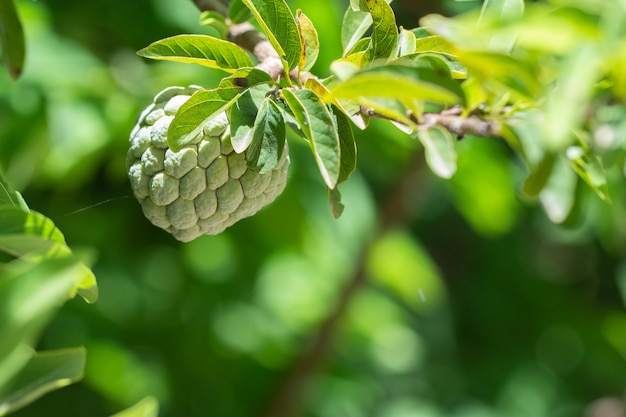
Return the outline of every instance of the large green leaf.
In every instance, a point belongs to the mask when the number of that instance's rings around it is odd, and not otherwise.
[[[456,172],[457,168],[457,156],[454,138],[448,130],[440,126],[434,126],[430,128],[418,130],[417,133],[418,138],[424,147],[425,151],[426,160],[431,170],[437,175],[443,178],[448,179],[452,177]]]
[[[303,47],[298,34],[298,29],[293,14],[284,0],[242,0],[251,11],[265,32],[270,42],[280,57],[284,61],[286,72],[288,72],[296,67],[299,62]]]
[[[297,10],[296,19],[302,44],[303,46],[301,55],[299,65],[301,71],[309,71],[313,66],[318,58],[320,46],[319,43],[318,34],[311,20],[303,13],[299,10]]]
[[[9,74],[13,79],[17,79],[21,74],[23,67],[25,55],[25,44],[23,28],[15,7],[13,0],[0,0],[0,40],[1,50],[3,54],[3,60]]]
[[[0,335],[0,389],[6,385],[26,364],[31,359],[34,347],[41,331],[83,278],[83,266],[78,257],[71,256],[61,258],[47,259],[37,264],[15,262],[0,267]]]
[[[328,108],[320,97],[310,90],[305,89],[297,90],[283,89],[281,94],[299,123],[305,136],[308,138],[319,169],[328,188],[334,189],[340,176],[340,150],[341,146],[338,134],[333,125],[333,118]]]
[[[71,252],[61,232],[50,219],[36,212],[17,209],[11,206],[1,206],[0,211],[0,250],[12,256],[26,259],[30,261],[39,261],[46,258],[54,258],[70,256]],[[98,293],[96,280],[92,271],[82,263],[81,268],[83,273],[82,278],[77,285],[68,295],[73,296],[77,291],[86,301],[91,303],[97,301]]]
[[[366,0],[366,3],[373,20],[372,49],[374,59],[379,58],[388,58],[396,54],[397,50],[398,34],[398,29],[396,24],[394,12],[389,4],[384,0]]]
[[[168,145],[172,150],[177,151],[194,140],[201,132],[205,124],[213,119],[230,107],[244,90],[242,87],[230,87],[226,88],[219,88],[211,90],[199,90],[194,93],[190,99],[182,105],[169,127],[167,135],[167,139]]]
[[[441,79],[430,70],[417,68],[409,69],[396,66],[379,67],[374,71],[363,71],[348,79],[338,83],[331,88],[331,92],[338,98],[390,98],[404,100],[422,100],[445,104],[455,104],[463,101],[458,93],[442,87],[439,83],[431,81]]]
[[[0,172],[0,205],[10,205],[14,207],[25,211],[29,210],[27,205],[20,193],[12,189],[9,183],[5,180],[4,176]]]
[[[266,97],[261,104],[254,125],[250,146],[247,153],[248,165],[259,171],[262,174],[266,173],[275,168],[282,156],[285,146],[285,122],[283,118],[281,110],[271,97]]]
[[[77,348],[38,352],[33,355],[30,360],[11,381],[9,385],[0,391],[0,416],[8,414],[33,402],[47,393],[78,381],[82,378],[86,359],[86,352],[83,347]]]
[[[159,409],[158,401],[152,397],[146,397],[132,407],[125,410],[117,413],[110,417],[157,417]]]
[[[178,35],[157,41],[142,49],[137,52],[140,56],[153,59],[199,64],[207,67],[220,69],[231,72],[242,67],[251,67],[255,65],[248,55],[242,48],[231,42],[205,35]]]

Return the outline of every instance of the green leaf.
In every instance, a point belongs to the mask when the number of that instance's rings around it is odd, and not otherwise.
[[[225,71],[232,72],[242,67],[253,67],[254,63],[246,52],[240,47],[234,43],[216,38],[206,35],[178,35],[157,41],[138,51],[137,54],[143,57],[159,60],[166,60],[187,63],[193,63],[202,65],[207,67],[220,69]]]
[[[24,211],[28,211],[29,209],[25,201],[19,192],[15,191],[6,180],[0,172],[0,206],[5,205],[10,205],[16,208]]]
[[[330,108],[333,117],[334,127],[339,137],[340,145],[340,171],[337,183],[338,184],[346,181],[356,168],[356,155],[357,151],[355,138],[349,121],[346,115],[339,109],[335,106],[331,104]]]
[[[328,194],[329,202],[331,210],[331,213],[334,219],[340,218],[344,211],[345,206],[342,202],[342,196],[337,186],[333,189],[328,188]]]
[[[367,12],[367,7],[366,0],[350,0],[350,8],[355,11],[363,11]]]
[[[441,79],[429,69],[424,70],[407,68],[402,69],[398,66],[388,66],[378,68],[374,71],[363,71],[348,79],[338,83],[330,89],[337,98],[390,98],[404,100],[422,100],[445,104],[455,104],[462,101],[458,94],[443,87],[430,79]]]
[[[136,404],[130,408],[112,415],[111,417],[158,417],[159,406],[158,401],[153,397],[146,397]]]
[[[363,11],[356,11],[349,7],[348,7],[344,15],[342,25],[341,35],[343,51],[343,57],[347,56],[352,49],[372,25],[373,21],[370,13]]]
[[[248,165],[259,171],[262,174],[266,173],[275,168],[281,157],[285,147],[285,122],[280,109],[271,97],[267,97],[261,104],[254,125],[254,129],[252,135],[252,140],[247,154],[248,158]]]
[[[403,28],[401,28],[398,40],[398,56],[408,55],[416,52],[416,45],[417,41],[414,33]]]
[[[283,61],[287,73],[298,65],[303,47],[300,40],[296,23],[293,14],[284,0],[243,0],[244,4],[250,9],[258,22],[265,32],[271,44]]]
[[[252,141],[256,118],[262,103],[269,89],[267,86],[254,87],[249,89],[241,95],[230,109],[230,130],[232,146],[236,153],[242,153],[247,149]]]
[[[327,186],[331,189],[335,188],[340,175],[340,150],[341,146],[338,134],[333,125],[333,118],[323,100],[312,91],[305,89],[297,90],[283,89],[281,94],[301,127],[304,134],[308,139],[321,174]]]
[[[36,212],[17,209],[10,206],[0,207],[0,250],[13,256],[31,261],[39,261],[45,258],[53,258],[66,257],[71,254],[70,248],[65,244],[65,240],[61,232],[50,219]],[[96,279],[92,271],[86,265],[81,264],[82,278],[69,295],[74,296],[76,292],[88,302],[92,303],[97,300],[98,294]]]
[[[31,403],[47,393],[74,383],[82,378],[85,365],[86,352],[83,347],[40,352],[35,353],[30,360],[20,371],[8,386],[0,391],[0,416],[10,413]]]
[[[244,4],[242,0],[231,0],[229,4],[228,16],[233,24],[238,24],[246,21],[252,17],[251,13],[247,6]]]
[[[373,22],[372,47],[373,59],[382,58],[388,58],[394,55],[397,51],[398,31],[396,24],[394,12],[389,4],[384,0],[365,0],[369,11],[372,16]]]
[[[23,69],[25,54],[25,45],[24,34],[20,19],[17,13],[13,0],[0,0],[0,43],[4,64],[11,78],[16,79],[21,75]]]
[[[168,145],[172,150],[177,151],[194,140],[201,132],[205,124],[207,123],[229,108],[243,92],[243,88],[233,87],[228,88],[219,88],[211,90],[199,90],[194,93],[190,99],[182,105],[169,127],[168,132]]]
[[[418,130],[417,135],[425,150],[426,161],[432,171],[440,177],[447,179],[451,178],[456,173],[457,167],[457,156],[454,138],[450,132],[441,126],[434,126],[425,130]]]
[[[429,52],[438,53],[455,57],[455,48],[450,42],[443,38],[437,35],[433,35],[416,39],[414,53],[424,53]]]
[[[304,86],[309,89],[319,96],[326,104],[331,104],[339,109],[343,113],[350,118],[353,123],[362,130],[366,128],[367,124],[360,113],[360,104],[355,100],[348,99],[346,100],[340,101],[330,92],[326,86],[314,78],[308,78]]]
[[[38,264],[22,263],[11,263],[0,268],[0,333],[0,387],[4,387],[26,364],[31,358],[40,333],[68,296],[83,278],[82,262],[75,255],[61,258],[47,259]]]
[[[222,38],[227,38],[229,29],[224,16],[219,13],[211,11],[203,11],[200,17],[200,21],[201,25],[206,26],[212,27],[219,32]]]
[[[301,40],[302,45],[304,45],[300,59],[299,66],[301,71],[309,71],[313,66],[318,58],[320,46],[319,43],[318,34],[311,20],[303,13],[298,9],[296,15],[296,20]]]

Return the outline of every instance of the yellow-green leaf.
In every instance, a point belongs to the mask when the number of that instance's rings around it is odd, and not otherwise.
[[[231,42],[205,35],[178,35],[157,41],[145,48],[137,52],[139,56],[159,60],[166,60],[187,63],[193,63],[232,72],[242,67],[251,67],[255,65],[249,56],[242,48]]]
[[[309,71],[315,63],[319,54],[319,43],[318,34],[311,20],[303,13],[299,10],[297,10],[296,17],[296,21],[298,26],[299,32],[303,46],[302,50],[302,54],[300,58],[299,65],[301,71]]]

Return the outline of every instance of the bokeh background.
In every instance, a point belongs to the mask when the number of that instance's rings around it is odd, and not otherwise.
[[[625,416],[622,402],[626,381],[626,262],[626,217],[624,187],[613,189],[613,204],[607,206],[582,187],[580,216],[566,227],[552,225],[535,201],[522,198],[519,190],[526,171],[514,155],[497,139],[468,137],[459,142],[459,171],[450,182],[435,178],[426,167],[418,143],[382,121],[374,121],[366,132],[357,132],[359,168],[342,189],[347,210],[339,221],[332,219],[323,184],[308,148],[295,137],[290,138],[291,171],[286,191],[273,205],[217,236],[206,236],[183,245],[144,219],[126,181],[125,160],[128,136],[139,112],[159,90],[171,85],[215,86],[223,73],[205,68],[166,62],[146,62],[134,52],[160,38],[181,33],[211,33],[199,25],[199,13],[190,0],[26,0],[18,2],[27,37],[28,55],[24,77],[13,83],[0,71],[0,167],[33,209],[50,217],[64,233],[70,247],[94,252],[101,299],[92,306],[77,298],[65,305],[42,337],[41,349],[86,345],[89,355],[84,381],[48,395],[13,415],[17,417],[74,416],[107,416],[150,395],[159,398],[162,417],[227,416],[262,416],[282,377],[331,313],[343,287],[363,265],[366,281],[352,297],[322,366],[302,377],[309,383],[298,415],[310,417],[539,417],[610,416],[596,411],[605,405]],[[325,77],[331,61],[340,56],[340,20],[348,2],[289,0],[292,9],[301,8],[318,27],[322,51],[314,72]],[[480,6],[480,1],[404,1],[393,2],[400,24],[412,29],[424,13],[454,14]],[[381,236],[375,232],[384,215],[390,215],[393,225]]]

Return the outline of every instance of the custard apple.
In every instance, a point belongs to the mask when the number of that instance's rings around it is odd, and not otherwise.
[[[169,148],[167,142],[167,130],[177,111],[200,87],[169,87],[156,96],[153,103],[144,110],[130,136],[130,148],[127,155],[127,170],[134,195],[141,205],[144,215],[156,226],[169,232],[180,241],[190,241],[203,234],[218,234],[242,218],[251,216],[274,200],[285,188],[289,163],[287,148],[274,169],[262,174],[248,167],[246,153],[235,153],[231,144],[227,117],[224,112],[206,124],[202,131],[194,141],[176,152]]]

